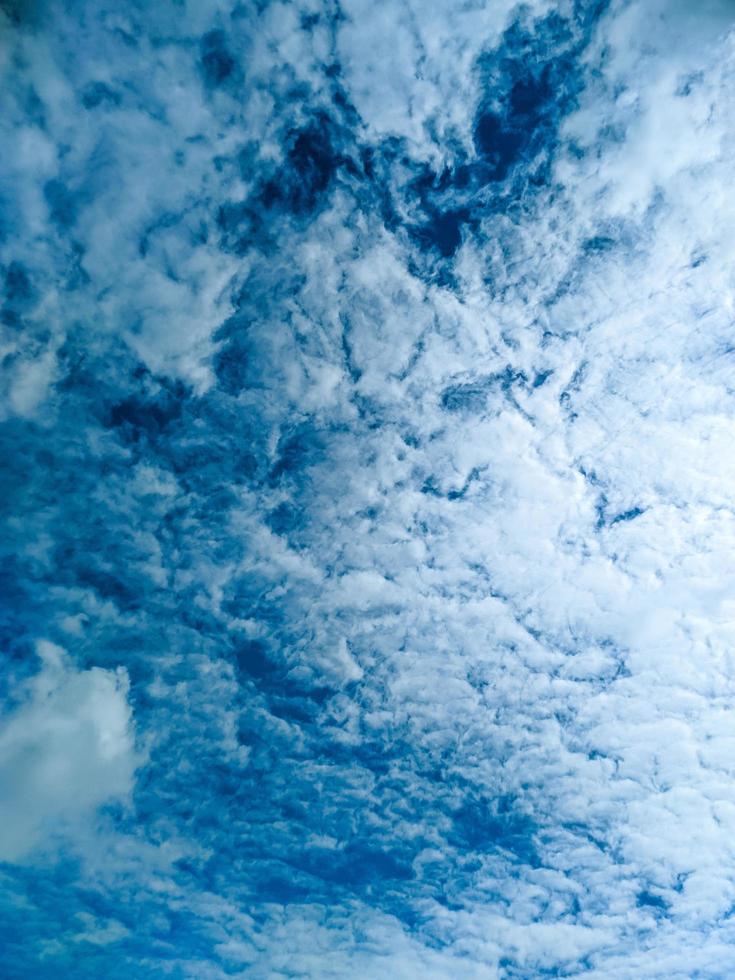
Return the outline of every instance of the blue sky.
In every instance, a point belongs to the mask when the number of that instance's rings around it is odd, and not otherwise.
[[[0,974],[10,980],[297,978],[725,978],[735,975],[735,459],[734,6],[729,0],[629,0],[246,2],[125,3],[0,3],[0,405],[2,544],[0,619]]]

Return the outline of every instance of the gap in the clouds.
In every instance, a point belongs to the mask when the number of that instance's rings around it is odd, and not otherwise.
[[[53,223],[63,230],[71,229],[76,222],[78,211],[78,200],[81,195],[73,193],[60,179],[52,179],[44,184],[44,196],[49,209],[50,217]]]
[[[200,68],[205,85],[210,88],[215,89],[221,86],[234,75],[237,67],[237,62],[228,49],[227,40],[224,30],[214,29],[206,33],[202,38],[200,44]]]
[[[325,454],[327,434],[312,424],[306,423],[285,434],[279,441],[276,451],[276,460],[271,468],[268,479],[271,485],[277,485],[282,477],[301,474],[310,466],[322,460]]]
[[[484,377],[480,377],[471,381],[461,382],[448,386],[441,394],[441,405],[446,411],[469,416],[482,413],[486,408],[489,396],[495,391],[499,391],[504,395],[508,395],[516,385],[523,387],[527,385],[527,377],[523,371],[515,370],[508,364],[503,371]]]
[[[0,675],[0,696],[7,710],[12,710],[21,703],[14,691],[23,691],[25,680],[37,672],[38,662],[33,641],[34,624],[42,620],[45,611],[35,591],[25,582],[21,563],[15,559],[5,559],[0,570],[0,642],[2,646],[4,670]]]
[[[479,67],[484,93],[475,118],[474,140],[479,159],[476,165],[479,182],[503,183],[516,168],[520,179],[544,180],[544,169],[555,149],[557,128],[562,117],[574,108],[576,96],[582,85],[578,57],[587,39],[585,35],[578,36],[572,24],[554,12],[531,27],[518,20],[508,29],[499,48],[481,56]]]
[[[21,262],[13,260],[3,269],[3,302],[0,311],[0,318],[6,326],[17,329],[23,327],[23,315],[29,313],[37,306],[40,299],[40,294],[34,283],[29,269]]]
[[[124,441],[136,442],[144,438],[155,444],[182,415],[184,403],[191,394],[181,382],[169,383],[164,379],[159,390],[149,398],[130,396],[110,406],[107,425],[116,430]]]
[[[260,192],[260,203],[268,211],[280,206],[296,216],[309,216],[325,196],[343,162],[333,146],[334,139],[332,119],[323,112],[317,112],[304,127],[289,131],[286,136],[286,158],[282,169],[272,178],[266,181]]]
[[[636,906],[640,908],[649,910],[658,917],[668,913],[670,905],[663,897],[647,889],[643,889],[636,895]]]
[[[482,798],[465,802],[453,815],[453,830],[450,839],[466,853],[480,853],[498,850],[507,852],[522,864],[532,867],[540,867],[540,861],[534,839],[538,828],[528,815],[518,810],[517,801],[508,796],[501,796],[493,800]]]

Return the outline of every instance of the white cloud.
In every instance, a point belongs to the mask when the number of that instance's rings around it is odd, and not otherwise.
[[[36,849],[44,850],[57,834],[74,834],[87,824],[100,804],[113,801],[128,802],[139,758],[135,751],[132,712],[127,700],[128,678],[124,668],[113,671],[95,667],[78,671],[61,648],[44,640],[36,646],[44,667],[15,694],[20,703],[0,721],[0,796],[3,816],[0,837],[0,859],[13,862],[31,859]]]
[[[117,920],[112,919],[102,920],[88,913],[78,913],[77,918],[83,928],[72,937],[72,941],[78,943],[83,942],[98,946],[104,946],[118,942],[130,935],[130,930]]]

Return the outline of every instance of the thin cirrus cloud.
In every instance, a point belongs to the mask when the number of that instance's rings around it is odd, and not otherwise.
[[[4,976],[142,977],[724,977],[733,972],[733,608],[733,401],[732,4],[667,2],[363,4],[347,4],[7,5],[2,10],[0,216],[3,556],[0,888]]]

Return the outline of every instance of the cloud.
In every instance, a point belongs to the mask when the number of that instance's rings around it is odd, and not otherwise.
[[[114,672],[94,667],[87,670],[76,670],[62,649],[46,640],[36,646],[43,668],[15,693],[18,703],[5,717],[0,732],[0,785],[3,797],[3,832],[0,847],[0,860],[18,862],[46,849],[48,841],[60,834],[73,834],[93,817],[97,807],[107,802],[128,802],[133,787],[134,773],[140,761],[135,749],[131,710],[127,700],[129,681],[123,667]]]
[[[0,789],[8,816],[0,884],[12,975],[339,976],[721,976],[733,968],[732,600],[733,269],[731,5],[714,1],[695,17],[684,3],[411,4],[346,2],[338,15],[323,2],[111,8],[93,0],[73,9],[46,7],[8,27],[4,50],[1,264],[3,570]]]

